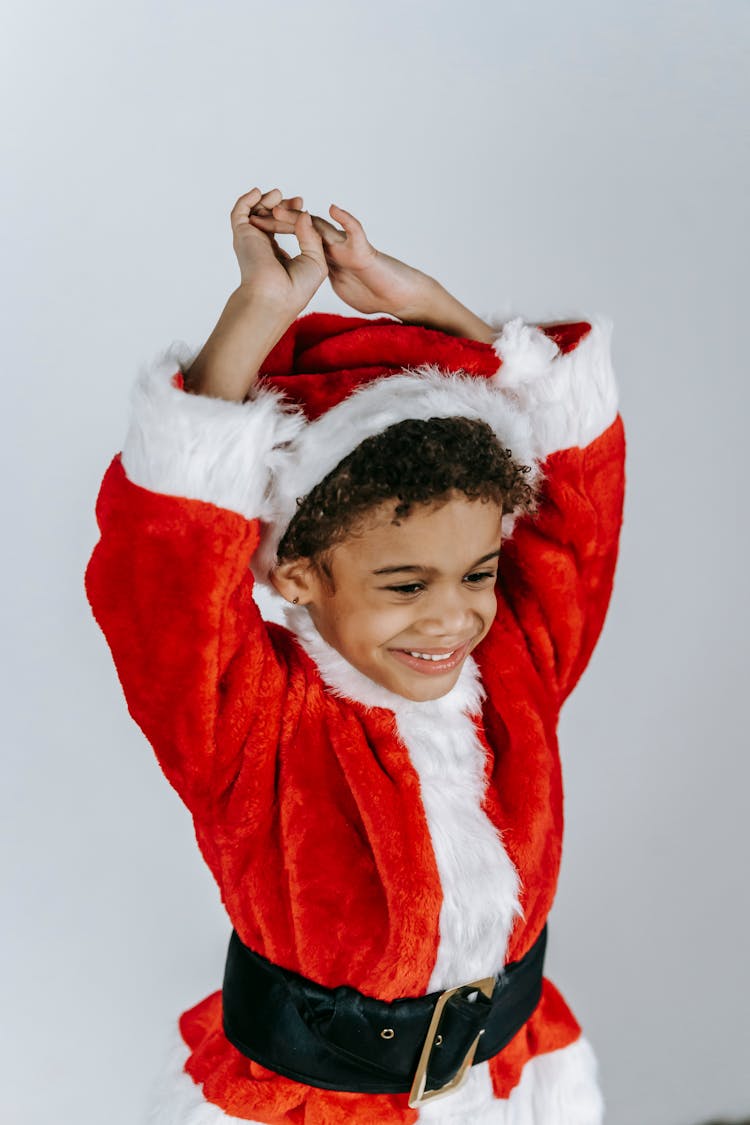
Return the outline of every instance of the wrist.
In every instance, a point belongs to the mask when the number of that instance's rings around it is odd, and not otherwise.
[[[278,303],[241,285],[231,293],[215,327],[201,351],[184,375],[186,391],[240,402],[244,400],[257,379],[258,372],[265,358],[295,319],[288,310]]]
[[[433,319],[435,310],[441,299],[441,286],[434,278],[419,271],[414,271],[416,275],[408,302],[384,310],[406,323],[423,324],[427,327],[427,321]]]
[[[420,303],[412,315],[401,319],[450,334],[491,344],[497,333],[494,329],[460,302],[439,283],[435,279],[429,278],[430,284],[426,285],[422,291]]]
[[[292,310],[282,302],[257,291],[246,284],[240,284],[230,295],[226,305],[224,315],[238,322],[248,326],[252,324],[254,332],[265,339],[280,338],[300,313],[296,310]]]

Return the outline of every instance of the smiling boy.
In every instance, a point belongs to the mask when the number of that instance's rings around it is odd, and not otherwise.
[[[363,443],[326,479],[327,489],[315,489],[298,512],[280,544],[271,583],[291,603],[305,605],[319,634],[364,675],[407,699],[422,700],[439,698],[454,686],[466,657],[486,635],[496,614],[495,586],[502,534],[503,503],[507,505],[513,474],[489,426],[464,419],[401,422]],[[306,510],[329,513],[323,528],[305,527]],[[382,498],[392,491],[394,478],[398,483],[400,499]]]
[[[593,1054],[566,1002],[543,974],[546,919],[554,897],[562,842],[562,789],[556,730],[560,708],[583,672],[602,628],[612,588],[623,502],[625,446],[605,327],[584,322],[539,328],[514,320],[498,329],[484,323],[423,274],[372,248],[354,216],[332,207],[344,230],[300,210],[302,200],[254,190],[237,200],[231,222],[242,281],[201,351],[172,348],[138,380],[126,444],[105,475],[97,507],[101,536],[87,570],[88,597],[111,648],[131,713],[151,742],[164,772],[193,814],[199,846],[219,885],[233,928],[223,988],[182,1014],[174,1080],[154,1121],[184,1125],[242,1121],[315,1125],[428,1121],[509,1125],[598,1125],[603,1111]],[[361,313],[383,312],[397,320],[300,313],[325,277]],[[263,582],[286,602],[285,626],[263,620],[253,597],[255,582]],[[291,259],[274,240],[295,233],[301,254]]]

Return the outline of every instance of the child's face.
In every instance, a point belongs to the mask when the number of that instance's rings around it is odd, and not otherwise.
[[[501,539],[501,507],[493,502],[471,501],[459,493],[440,507],[420,506],[396,525],[391,522],[396,503],[389,502],[374,510],[364,529],[350,536],[329,554],[334,589],[306,559],[280,565],[274,582],[284,596],[306,605],[321,636],[364,675],[397,694],[419,702],[444,696],[455,684],[468,654],[485,637],[496,614],[495,584]]]

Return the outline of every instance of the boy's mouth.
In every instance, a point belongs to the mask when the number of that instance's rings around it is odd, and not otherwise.
[[[432,649],[420,650],[390,649],[391,654],[402,664],[425,675],[435,675],[453,670],[462,663],[468,653],[471,644],[470,640],[455,649]]]

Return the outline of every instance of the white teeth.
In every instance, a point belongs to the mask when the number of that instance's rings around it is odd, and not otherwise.
[[[411,656],[426,660],[437,661],[443,661],[448,659],[453,656],[456,650],[452,652],[438,655],[416,652],[408,652]]]

